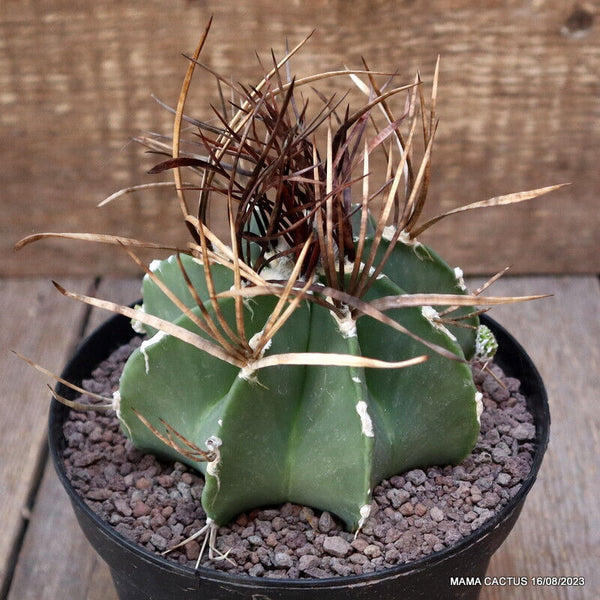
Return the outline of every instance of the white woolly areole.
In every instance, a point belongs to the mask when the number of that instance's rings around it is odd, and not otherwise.
[[[366,402],[361,400],[356,405],[356,411],[361,419],[362,433],[367,437],[374,437],[374,433],[372,421],[368,412],[368,406]]]
[[[361,516],[358,523],[358,528],[355,534],[355,539],[358,534],[364,525],[368,517],[370,516],[372,508],[368,503],[360,508],[359,512]]]
[[[249,363],[239,371],[238,376],[241,379],[248,381],[252,381],[256,378],[254,376],[255,370],[253,366],[253,363]]]
[[[416,240],[416,238],[411,237],[410,233],[404,230],[398,235],[398,241],[408,246],[419,246],[422,244]],[[386,240],[391,242],[395,235],[397,230],[393,225],[385,226],[381,236]]]
[[[361,381],[360,377],[356,376],[352,376],[352,381],[356,383],[361,383]]]
[[[338,329],[341,334],[344,338],[357,337],[356,322],[352,317],[349,308],[346,306],[344,306],[344,314],[341,318],[336,314],[332,312],[332,314],[337,323]]]
[[[351,261],[346,257],[345,256],[344,263],[344,273],[348,275],[352,273],[354,268],[355,263]]]
[[[482,400],[483,400],[483,395],[481,392],[477,391],[475,395],[476,409],[477,420],[480,425],[481,423],[481,417],[484,407]]]
[[[149,270],[154,273],[158,269],[162,262],[162,261],[158,259],[153,259],[149,265]]]
[[[252,350],[256,350],[261,340],[263,335],[262,329],[261,331],[252,336],[248,343]],[[261,352],[261,358],[265,351],[269,349],[272,343],[272,339],[269,339],[263,348]]]
[[[426,305],[421,307],[421,311],[423,316],[437,329],[445,333],[448,337],[454,341],[458,340],[448,329],[437,320],[439,318],[439,314],[432,306]]]
[[[458,284],[460,288],[464,291],[468,290],[467,289],[464,279],[464,274],[461,268],[459,267],[455,267],[454,270],[454,274]]]
[[[161,340],[169,335],[163,331],[158,331],[155,335],[150,338],[143,341],[140,347],[140,351],[143,355],[145,360],[145,369],[147,375],[149,372],[149,358],[147,353],[147,349],[161,341]]]
[[[396,228],[392,225],[390,225],[383,228],[382,236],[385,240],[390,241],[392,240],[396,232]]]
[[[129,426],[121,417],[121,397],[120,392],[121,391],[117,390],[113,392],[113,400],[112,404],[120,423],[125,429],[128,437],[132,437],[131,431]]]
[[[353,273],[355,263],[351,261],[346,258],[344,264],[344,270],[345,274],[349,275]],[[371,266],[369,270],[369,276],[372,276],[376,271],[375,267]],[[376,278],[378,280],[387,276],[383,273],[379,273]],[[361,262],[359,272],[364,271],[365,263]]]
[[[132,328],[136,333],[140,334],[144,334],[145,330],[142,323],[138,320],[134,319],[132,319],[131,324]],[[139,312],[145,313],[145,309],[143,305],[136,307]]]
[[[260,274],[263,279],[270,280],[288,280],[291,276],[295,265],[293,260],[289,255],[284,255],[269,262],[267,267],[261,270]],[[276,250],[265,254],[265,259],[269,259],[276,255],[289,249],[289,245],[280,239],[277,244]]]
[[[117,390],[113,392],[113,400],[112,405],[113,409],[117,412],[117,416],[119,416],[120,412],[121,395],[119,390]]]
[[[222,440],[217,436],[212,435],[205,442],[206,447],[208,451],[214,454],[215,458],[211,461],[207,463],[207,473],[216,478],[219,484],[219,466],[221,461],[220,448],[222,445]]]

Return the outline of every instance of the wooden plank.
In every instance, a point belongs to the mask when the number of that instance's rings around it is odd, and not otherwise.
[[[55,474],[52,464],[48,461],[34,507],[8,600],[55,600],[60,597],[72,600],[117,600],[108,568],[96,554],[83,535],[74,517],[69,500]],[[109,279],[101,282],[96,295],[127,304],[139,297],[140,280],[122,279]],[[107,312],[94,309],[87,322],[86,335],[110,316]]]
[[[44,378],[12,354],[11,349],[16,350],[56,372],[60,369],[77,338],[86,309],[60,296],[47,281],[25,279],[21,280],[0,280],[0,305],[2,309],[2,325],[3,351],[0,355],[0,444],[0,479],[2,483],[0,509],[0,588],[9,578],[16,548],[20,540],[24,523],[29,511],[29,497],[37,482],[38,460],[44,451],[49,394],[44,385]],[[86,291],[92,282],[88,280],[66,280],[68,285],[78,291]]]
[[[93,580],[95,598],[117,599],[108,568],[91,547],[78,526],[67,495],[57,478],[52,465],[48,462],[38,494],[38,501],[35,506],[9,594],[8,600],[54,600],[60,598],[76,600],[87,600]]]
[[[567,181],[575,182],[571,188],[525,206],[460,217],[437,227],[437,250],[470,273],[492,272],[497,265],[519,261],[519,273],[599,273],[597,191],[600,187],[600,173],[594,159],[600,151],[600,129],[589,125],[600,121],[600,107],[596,87],[596,66],[600,61],[600,31],[597,10],[583,2],[574,18],[575,3],[552,0],[529,2],[430,0],[425,10],[411,2],[354,2],[352,12],[334,5],[325,10],[318,0],[290,3],[268,0],[241,4],[236,0],[223,0],[210,6],[215,18],[204,60],[237,81],[254,81],[262,72],[253,54],[256,48],[268,64],[271,46],[282,55],[286,36],[294,44],[316,26],[318,32],[292,65],[298,75],[347,65],[358,66],[363,55],[375,69],[399,70],[403,81],[411,80],[417,66],[429,82],[437,54],[443,56],[438,108],[441,121],[434,158],[431,211],[437,213],[455,206],[509,192]],[[121,200],[116,206],[97,211],[94,204],[121,187],[154,180],[143,173],[155,160],[126,142],[141,130],[170,131],[170,116],[149,98],[151,93],[174,105],[185,66],[180,52],[191,52],[209,13],[204,3],[172,3],[166,20],[161,0],[109,1],[82,5],[68,0],[51,0],[41,5],[33,0],[6,0],[0,4],[0,26],[6,37],[0,43],[0,125],[6,138],[16,143],[0,145],[1,174],[0,247],[3,258],[0,273],[8,275],[48,272],[85,274],[93,263],[101,273],[135,272],[135,266],[118,251],[100,253],[91,245],[42,244],[28,250],[26,261],[7,252],[20,236],[46,230],[93,230],[165,241],[188,240],[172,195],[153,193]],[[208,119],[217,95],[209,77],[199,74],[188,105],[193,115]],[[343,82],[327,90],[343,92],[352,84]]]
[[[516,295],[551,292],[555,297],[531,303],[494,309],[490,314],[507,327],[524,346],[539,369],[545,382],[551,407],[552,422],[550,444],[538,479],[526,503],[518,523],[505,544],[492,559],[489,574],[493,576],[585,576],[585,587],[487,587],[482,591],[481,600],[509,600],[526,598],[530,600],[574,600],[600,597],[600,576],[598,569],[600,518],[600,479],[598,469],[600,419],[597,411],[598,391],[600,387],[600,320],[600,289],[596,277],[533,278],[506,278],[492,287],[494,294]]]

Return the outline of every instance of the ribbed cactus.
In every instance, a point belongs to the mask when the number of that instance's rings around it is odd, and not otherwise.
[[[428,112],[419,78],[413,84],[393,88],[394,77],[368,70],[331,72],[294,80],[285,75],[289,60],[305,42],[292,49],[254,88],[228,83],[237,99],[209,123],[183,114],[189,83],[206,35],[190,63],[177,108],[171,149],[160,135],[141,140],[154,151],[172,156],[151,172],[174,171],[178,202],[192,241],[165,260],[151,262],[143,282],[143,305],[134,309],[60,290],[68,296],[129,316],[148,336],[127,362],[115,398],[103,406],[116,408],[125,432],[139,448],[188,463],[206,475],[202,504],[209,518],[210,534],[243,510],[290,501],[328,510],[342,518],[351,530],[360,527],[369,514],[373,487],[382,479],[411,468],[458,463],[470,452],[477,438],[480,405],[467,360],[494,352],[494,340],[478,328],[478,307],[514,300],[468,295],[460,274],[416,238],[441,218],[458,211],[524,201],[556,188],[547,188],[479,201],[419,224],[428,188],[432,143],[437,124],[435,115],[437,68]],[[348,76],[367,100],[355,111],[318,91],[309,103],[303,92],[324,79]],[[19,247],[42,237],[63,237],[121,244],[141,266],[133,248],[162,246],[108,235],[46,233],[21,240]],[[230,239],[224,243],[206,224],[210,206],[225,213]],[[186,120],[196,135],[182,143],[181,125]],[[187,200],[194,189],[198,195],[198,210],[192,215]],[[403,115],[393,116],[391,102],[400,95]],[[199,183],[185,184],[180,170],[185,168]]]
[[[384,478],[413,467],[460,462],[474,446],[478,431],[476,393],[469,366],[433,353],[426,362],[403,369],[370,369],[358,366],[278,365],[250,374],[160,331],[148,339],[129,359],[120,382],[120,419],[137,447],[184,461],[204,472],[206,479],[202,502],[208,516],[223,525],[240,512],[255,507],[293,501],[333,512],[354,529],[368,513],[372,488]],[[325,307],[303,301],[274,337],[266,355],[296,352],[334,353],[369,357],[396,362],[422,355],[427,348],[421,343],[369,317],[340,321]],[[387,314],[415,334],[462,357],[463,352],[451,333],[441,330],[417,307],[394,310]],[[146,277],[144,283],[144,311],[199,332],[192,322]],[[214,448],[214,459],[206,463],[182,455],[158,439],[136,413],[161,431],[161,419],[192,444],[204,449]],[[263,329],[277,301],[273,296],[258,296],[244,308],[245,330],[250,340]],[[181,290],[182,299],[198,314],[177,263],[172,257],[155,266],[153,273],[172,288]],[[378,279],[369,291],[368,300],[404,293],[400,283],[391,276]],[[192,257],[182,257],[184,268],[192,281],[202,282],[205,268]],[[421,277],[427,281],[427,270],[434,286],[437,272],[449,269],[438,260],[424,258]],[[230,326],[235,329],[235,309],[231,297],[218,300],[220,310]],[[230,270],[213,268],[219,292],[234,286]],[[205,286],[199,285],[202,302],[209,303]],[[453,286],[438,292],[455,293]]]

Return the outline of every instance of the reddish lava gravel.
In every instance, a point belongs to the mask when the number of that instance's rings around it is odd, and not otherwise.
[[[477,365],[472,365],[476,383],[484,397],[479,440],[471,455],[461,465],[412,470],[385,480],[375,487],[372,511],[358,535],[346,532],[333,515],[290,503],[240,514],[235,521],[218,530],[217,549],[228,555],[226,560],[212,560],[203,555],[201,566],[228,572],[274,578],[320,578],[368,573],[411,561],[444,549],[470,534],[498,512],[518,490],[530,469],[534,447],[535,428],[516,379],[506,377],[497,366],[490,366],[503,385]],[[64,425],[66,444],[64,459],[67,474],[74,487],[92,509],[120,534],[151,551],[160,553],[182,541],[204,526],[205,515],[200,503],[203,486],[203,477],[179,462],[163,462],[134,448],[121,432],[115,413],[72,412]],[[127,357],[140,340],[135,337],[130,345],[122,347],[94,371],[93,378],[83,383],[86,389],[109,397],[117,387],[120,370]],[[202,538],[166,555],[172,561],[194,568],[200,549]]]

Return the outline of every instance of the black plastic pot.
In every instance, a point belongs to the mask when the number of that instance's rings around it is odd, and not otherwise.
[[[183,600],[245,600],[353,600],[476,599],[491,557],[509,534],[522,508],[526,496],[536,479],[549,438],[550,416],[545,388],[537,370],[524,350],[508,332],[492,320],[485,317],[481,320],[491,328],[499,342],[500,350],[496,359],[507,375],[519,378],[530,409],[534,416],[536,431],[536,448],[532,469],[519,491],[501,512],[472,534],[451,547],[414,562],[371,574],[316,580],[274,580],[227,574],[200,567],[197,571],[167,561],[122,537],[91,510],[73,488],[66,476],[62,457],[65,444],[62,427],[69,409],[53,400],[50,411],[49,430],[50,450],[59,477],[68,493],[80,525],[91,544],[110,568],[120,600],[162,599]],[[132,337],[132,331],[128,320],[122,317],[113,317],[98,329],[84,342],[64,371],[63,378],[75,383],[88,376],[92,370],[114,350]],[[471,578],[468,585],[453,585],[450,578]],[[73,396],[69,389],[59,385],[58,393],[67,397]]]

